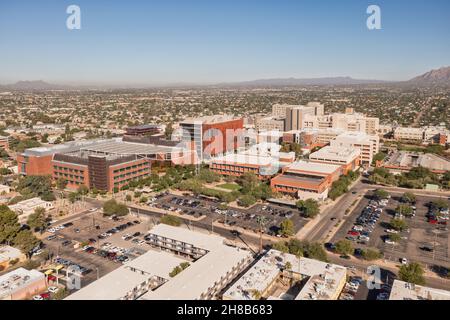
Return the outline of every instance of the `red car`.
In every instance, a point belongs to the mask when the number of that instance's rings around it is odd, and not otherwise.
[[[357,236],[361,235],[360,234],[359,232],[352,230],[351,229],[348,233],[348,235]]]
[[[45,300],[49,300],[50,298],[50,293],[46,292],[39,295]]]
[[[430,224],[436,224],[439,222],[437,220],[431,219],[429,221]]]
[[[52,275],[48,275],[47,279],[49,280],[47,281],[56,281],[57,277],[56,279],[56,276]]]

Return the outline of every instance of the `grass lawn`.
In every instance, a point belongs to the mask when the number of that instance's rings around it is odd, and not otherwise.
[[[233,191],[237,191],[241,189],[241,186],[237,185],[239,184],[229,183],[226,183],[218,185],[216,187]]]

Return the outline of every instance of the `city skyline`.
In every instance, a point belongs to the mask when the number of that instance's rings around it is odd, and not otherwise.
[[[43,80],[50,83],[80,85],[116,85],[133,86],[179,84],[209,84],[277,78],[311,78],[347,76],[357,79],[396,81],[408,80],[432,69],[450,65],[448,55],[450,44],[447,40],[450,24],[445,14],[450,8],[448,1],[434,1],[433,7],[418,1],[375,2],[350,0],[338,3],[317,4],[312,1],[283,1],[259,3],[254,1],[217,3],[202,1],[188,2],[171,1],[144,3],[137,1],[132,4],[78,1],[74,3],[65,0],[57,3],[49,1],[0,4],[0,37],[6,50],[0,51],[1,85],[24,80]],[[382,30],[369,30],[366,25],[367,15],[366,10],[371,3],[381,7]],[[81,30],[66,29],[67,7],[76,3],[81,9]]]

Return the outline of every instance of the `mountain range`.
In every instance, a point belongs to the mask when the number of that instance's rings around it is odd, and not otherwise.
[[[221,87],[227,86],[236,87],[253,87],[286,86],[322,86],[345,85],[380,84],[406,84],[422,86],[437,85],[450,85],[450,67],[443,67],[439,69],[432,70],[407,81],[395,81],[372,80],[356,79],[349,77],[334,77],[312,78],[289,78],[261,79],[249,81],[222,83],[214,85]],[[0,85],[0,91],[39,91],[62,90],[76,90],[121,88],[117,86],[113,87],[109,86],[74,86],[51,84],[41,80],[35,81],[20,81],[14,84],[4,85]],[[184,86],[201,86],[197,85],[184,84]],[[167,85],[164,87],[171,87],[171,85]],[[154,85],[149,87],[159,87]],[[125,88],[131,88],[129,85]]]

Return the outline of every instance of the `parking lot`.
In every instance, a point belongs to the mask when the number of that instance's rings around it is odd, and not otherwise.
[[[332,244],[344,238],[353,241],[355,248],[363,249],[368,247],[377,248],[384,253],[384,258],[392,261],[405,263],[409,261],[419,262],[430,268],[438,266],[450,267],[448,229],[445,220],[433,220],[429,218],[430,209],[429,203],[439,198],[424,196],[416,196],[416,201],[412,206],[414,210],[414,215],[401,217],[409,226],[403,231],[396,231],[391,228],[390,222],[396,215],[396,207],[401,203],[401,193],[394,193],[385,205],[373,200],[373,194],[366,194],[363,199],[331,240]],[[398,234],[399,240],[394,242],[389,239],[389,235],[393,233]]]
[[[53,257],[53,263],[64,266],[63,273],[69,266],[74,265],[80,268],[82,272],[81,282],[84,286],[117,268],[122,264],[144,253],[150,248],[145,242],[144,237],[150,227],[147,219],[140,218],[139,220],[132,216],[128,216],[125,218],[117,218],[113,219],[105,217],[99,212],[91,212],[74,220],[60,225],[52,226],[54,232],[47,232],[43,240],[46,248]]]
[[[254,232],[259,232],[259,225],[257,221],[257,216],[262,216],[265,218],[266,232],[269,235],[276,236],[278,232],[281,222],[286,219],[291,219],[294,224],[294,229],[297,233],[308,221],[308,219],[301,217],[298,209],[287,206],[271,204],[257,204],[252,207],[247,209],[235,208],[229,208],[225,210],[220,210],[220,201],[199,196],[182,195],[184,196],[166,194],[155,199],[149,206],[160,208],[183,215],[189,215],[197,218],[204,217],[201,221],[210,226],[212,220],[231,226],[236,226]]]

